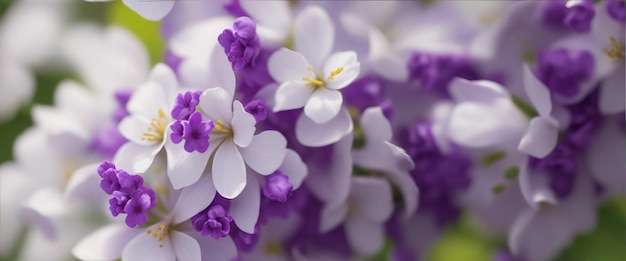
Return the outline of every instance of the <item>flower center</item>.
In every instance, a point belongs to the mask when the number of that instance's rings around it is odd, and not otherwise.
[[[163,140],[164,134],[168,119],[166,115],[161,108],[158,111],[158,118],[153,118],[150,123],[150,126],[147,131],[142,134],[141,140],[156,142],[162,142]]]
[[[232,134],[232,130],[230,127],[226,126],[222,120],[217,120],[217,122],[215,124],[214,130],[220,133],[227,134]]]
[[[162,248],[163,246],[163,242],[164,242],[168,231],[167,226],[162,224],[163,225],[161,225],[153,231],[149,229],[147,230],[147,234],[151,234],[153,237],[157,239],[159,243],[159,247]]]
[[[340,68],[335,69],[337,70],[331,71],[329,78],[328,76],[328,80],[332,81],[333,79],[334,81],[334,77],[340,74],[344,69],[343,67],[338,67]]]
[[[610,39],[610,44],[609,48],[603,48],[603,50],[609,58],[611,58],[615,60],[619,60],[624,58],[624,45],[617,41],[616,37],[611,36]]]
[[[315,79],[310,77],[303,77],[302,80],[316,87],[321,87],[325,86],[325,83],[322,76],[319,74],[315,73],[316,76]],[[330,72],[330,74],[327,78],[328,82],[334,80],[336,76],[342,73],[344,69],[343,67],[338,67],[338,68]],[[308,70],[313,73],[313,71],[311,67],[307,67],[307,71]]]

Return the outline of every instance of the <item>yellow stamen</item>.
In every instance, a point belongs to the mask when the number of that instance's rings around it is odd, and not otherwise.
[[[163,138],[168,119],[166,115],[161,108],[158,111],[158,118],[153,118],[150,123],[150,128],[149,126],[148,131],[143,133],[141,140],[156,142],[160,142],[163,141]]]
[[[147,230],[147,234],[151,234],[152,236],[153,237],[158,239],[159,243],[159,247],[161,248],[163,247],[163,243],[165,240],[167,233],[167,228],[165,225],[161,225],[153,231],[149,229]]]
[[[215,130],[218,132],[225,133],[230,133],[230,129],[224,126],[224,124],[222,120],[218,120],[215,124],[214,129]]]
[[[302,80],[306,81],[308,83],[319,87],[324,86],[324,82],[320,80],[309,78],[311,77],[303,77]]]
[[[624,45],[617,41],[616,37],[611,36],[610,39],[610,44],[609,48],[603,48],[603,50],[609,58],[611,58],[616,60],[623,59],[624,57]]]
[[[268,256],[280,256],[282,253],[282,249],[280,245],[276,242],[271,242],[267,244],[264,250],[264,253]]]
[[[334,80],[334,77],[340,74],[344,69],[343,67],[340,67],[336,69],[337,70],[331,71],[329,78],[328,76],[328,80]]]

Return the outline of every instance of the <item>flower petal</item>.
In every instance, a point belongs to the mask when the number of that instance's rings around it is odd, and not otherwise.
[[[203,174],[213,150],[207,150],[204,154],[197,151],[189,152],[186,151],[182,142],[178,144],[174,144],[171,140],[168,139],[165,144],[165,148],[167,155],[167,164],[168,170],[167,174],[174,189],[179,189],[196,183],[201,176]]]
[[[337,90],[342,88],[346,86],[356,79],[360,72],[360,64],[357,59],[357,54],[353,51],[347,51],[343,52],[332,53],[328,58],[325,62],[323,70],[323,76],[327,79],[324,79],[328,88]],[[332,77],[330,76],[333,74],[331,73],[341,68],[340,72]]]
[[[260,174],[265,175],[271,174],[276,171],[285,158],[287,141],[279,132],[271,130],[256,134],[248,147],[242,148],[240,150],[242,157],[248,166]]]
[[[160,151],[161,147],[160,145],[144,146],[136,144],[132,142],[128,142],[119,148],[113,160],[115,164],[119,169],[123,169],[131,173],[144,173],[151,165],[156,155]]]
[[[258,25],[262,25],[274,32],[280,32],[287,33],[292,22],[291,11],[289,7],[289,3],[282,1],[270,1],[266,2],[248,1],[240,1],[241,8],[253,18],[253,19]],[[265,39],[261,38],[262,42]]]
[[[98,186],[100,179],[96,170],[100,163],[92,163],[84,166],[75,171],[71,176],[67,184],[64,197],[66,201],[72,202],[73,200],[82,201],[86,201],[94,203],[98,202],[98,203],[105,199],[103,193],[93,193],[101,189]]]
[[[369,221],[363,217],[357,216],[353,216],[346,221],[345,226],[346,235],[352,249],[357,253],[363,255],[371,255],[377,252],[383,246],[384,236],[384,231],[383,224],[379,224]]]
[[[330,163],[326,160],[322,159],[317,161],[310,159],[306,162],[309,167],[310,174],[305,181],[308,189],[319,199],[332,207],[342,204],[347,200],[350,186],[350,179],[352,175],[352,169],[353,165],[352,158],[350,153],[352,146],[353,135],[350,133],[334,144],[332,148],[332,154],[327,157],[333,160]],[[326,148],[320,148],[318,153],[327,154]]]
[[[303,81],[299,80],[284,82],[280,85],[276,91],[275,96],[275,105],[272,111],[277,112],[287,110],[295,109],[304,107],[307,102],[309,98],[315,90],[313,86]]]
[[[255,227],[259,216],[261,195],[260,187],[257,175],[247,175],[247,185],[240,195],[233,199],[229,210],[229,214],[239,229],[249,234],[255,234]]]
[[[293,150],[287,148],[285,157],[282,163],[279,168],[280,171],[289,178],[289,182],[292,184],[293,190],[298,189],[307,175],[308,173],[307,165],[303,162],[300,156]]]
[[[140,15],[145,18],[152,21],[156,21],[160,20],[168,14],[173,7],[176,1],[153,1],[131,0],[123,0],[124,4],[125,4]]]
[[[172,222],[176,224],[186,221],[207,207],[213,200],[215,196],[216,190],[214,186],[210,175],[203,175],[199,180],[192,185],[184,188],[180,194],[172,212],[176,214]]]
[[[388,80],[399,82],[406,82],[409,76],[409,72],[405,61],[395,56],[384,56],[386,57],[381,57],[369,63],[370,67],[372,71]]]
[[[311,147],[319,147],[328,145],[338,141],[353,130],[353,124],[349,114],[348,114],[347,110],[343,109],[332,119],[322,124],[317,124],[304,114],[301,114],[298,119],[296,125],[296,137],[301,144]]]
[[[586,159],[589,165],[590,172],[593,176],[605,189],[609,194],[623,194],[626,183],[626,179],[624,175],[624,170],[626,170],[626,150],[624,146],[626,139],[622,130],[615,121],[611,119],[607,119],[603,125],[597,130],[591,140],[588,151],[586,155]]]
[[[348,214],[349,207],[345,204],[341,204],[337,206],[333,206],[328,204],[326,204],[323,208],[320,215],[320,230],[319,228],[320,233],[326,233],[343,224]]]
[[[362,128],[365,133],[366,139],[372,141],[390,141],[392,137],[392,129],[388,119],[384,115],[381,107],[370,107],[363,112],[360,123]]]
[[[153,81],[149,81],[142,84],[133,94],[129,100],[126,107],[128,111],[131,115],[138,115],[149,119],[158,117],[158,110],[161,109],[164,113],[169,114],[170,109],[167,105],[174,102],[174,100],[168,102],[168,97],[166,96],[165,89],[158,83]]]
[[[393,209],[393,203],[391,186],[386,180],[378,178],[362,177],[353,177],[351,181],[351,186],[350,197],[356,205],[358,213],[362,213],[361,217],[378,224],[385,222],[391,216]]]
[[[550,188],[548,179],[549,175],[546,173],[541,173],[533,169],[527,164],[523,164],[520,170],[520,174],[519,178],[521,190],[523,195],[527,202],[531,207],[535,209],[539,209],[541,204],[549,204],[553,205],[557,203],[557,200],[551,188]]]
[[[221,120],[229,123],[232,118],[232,98],[227,91],[222,88],[214,87],[215,88],[210,88],[204,91],[200,97],[199,104],[201,108],[203,113],[208,116],[209,119],[214,121]]]
[[[626,104],[625,100],[626,94],[626,88],[624,85],[624,80],[626,77],[626,69],[623,65],[618,68],[610,75],[605,78],[600,89],[599,106],[600,111],[604,114],[614,114],[622,112],[625,110]]]
[[[342,95],[339,91],[325,88],[317,88],[312,94],[305,105],[304,110],[305,115],[307,116],[316,123],[320,124],[325,123],[329,121],[337,115],[340,109],[343,102]]]
[[[334,43],[335,33],[335,28],[328,14],[322,8],[315,6],[308,7],[301,12],[296,19],[295,24],[294,44],[296,49],[309,61],[315,71],[320,71],[323,62],[330,53]]]
[[[256,130],[256,121],[254,117],[246,111],[240,101],[237,100],[233,102],[233,117],[231,122],[231,126],[233,130],[234,134],[234,142],[240,147],[247,147],[252,141],[254,134]]]
[[[188,235],[184,233],[176,231],[172,231],[170,235],[171,237],[173,247],[176,254],[176,260],[181,261],[196,261],[201,259],[201,251],[200,246],[196,240]]]
[[[118,128],[121,134],[127,139],[137,144],[145,146],[153,145],[158,142],[144,139],[143,138],[144,133],[148,133],[150,126],[150,119],[136,115],[131,115],[126,117],[119,123]]]
[[[200,236],[200,233],[195,233],[194,237],[195,237],[200,246],[202,250],[202,261],[230,261],[236,258],[238,253],[237,249],[233,241],[230,236],[222,238],[215,240],[213,238],[205,237]]]
[[[228,199],[232,199],[238,196],[242,192],[246,185],[246,168],[241,155],[234,143],[226,141],[222,145],[218,147],[214,157],[212,170],[213,182],[219,194]]]
[[[523,77],[524,84],[524,88],[526,92],[529,97],[532,104],[539,114],[540,115],[546,117],[550,115],[552,108],[551,98],[550,93],[548,89],[531,71],[528,65],[524,64],[523,68],[524,78]]]
[[[220,87],[227,91],[232,98],[234,96],[236,80],[235,78],[235,74],[232,68],[231,64],[228,60],[226,55],[224,55],[222,47],[216,44],[213,48],[210,59],[208,70],[208,75],[204,77],[208,78],[209,82],[207,86],[212,87]]]
[[[80,241],[70,250],[75,257],[81,260],[115,260],[121,257],[124,246],[142,230],[136,229],[131,229],[122,224],[116,223],[101,228],[92,233]]]
[[[500,85],[494,82],[483,80],[473,81],[469,81],[465,79],[460,78],[456,78],[452,80],[449,86],[449,90],[450,94],[455,101],[459,102],[466,101],[485,102],[489,102],[496,98],[503,97],[508,95],[507,91]]]
[[[558,123],[553,118],[541,117],[536,117],[531,120],[527,131],[522,138],[517,149],[534,157],[543,158],[549,154],[555,147],[558,139]]]
[[[66,208],[62,196],[60,192],[50,187],[39,190],[32,195],[31,195],[24,204],[22,209],[22,213],[25,219],[29,221],[32,225],[38,229],[50,240],[57,240],[59,233],[55,219],[62,215]]]
[[[309,63],[303,55],[297,52],[282,47],[271,55],[268,61],[268,70],[273,79],[277,82],[282,83],[290,81],[302,81],[302,77],[309,76],[314,77],[313,72],[306,68],[310,68]]]
[[[163,241],[159,241],[158,237],[154,237],[151,233],[142,232],[128,242],[124,248],[122,254],[122,260],[127,260],[131,261],[136,260],[146,260],[167,261],[176,260],[176,254],[173,248],[171,240],[172,240],[171,234],[165,236]],[[161,225],[158,223],[150,227],[149,227],[147,231],[155,231]],[[169,226],[167,229],[171,229]]]

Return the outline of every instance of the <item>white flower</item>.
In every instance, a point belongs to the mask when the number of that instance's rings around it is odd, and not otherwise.
[[[121,134],[130,141],[118,150],[114,160],[115,164],[121,168],[133,173],[144,173],[150,166],[154,158],[161,150],[168,139],[169,141],[169,126],[172,120],[169,114],[174,104],[177,92],[178,84],[174,72],[167,66],[163,64],[159,64],[154,67],[151,73],[148,81],[138,88],[128,102],[127,107],[129,115],[121,121],[118,127]]]
[[[348,132],[352,130],[352,124],[346,112],[342,111],[343,98],[339,90],[351,83],[359,74],[360,66],[355,53],[351,51],[334,53],[329,56],[334,42],[334,27],[327,13],[319,7],[310,7],[302,11],[295,22],[295,29],[294,41],[297,52],[283,48],[274,53],[268,61],[268,69],[272,77],[282,85],[276,90],[274,112],[300,108],[304,107],[305,120],[301,115],[296,126],[296,135],[301,143],[308,146],[323,146],[337,141]],[[317,132],[321,129],[311,129],[312,125],[323,125],[326,131]]]

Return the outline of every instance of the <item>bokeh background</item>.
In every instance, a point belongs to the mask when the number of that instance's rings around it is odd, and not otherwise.
[[[606,202],[597,208],[598,220],[596,228],[589,233],[578,237],[567,247],[555,261],[626,261],[626,199],[622,197],[617,197]],[[108,25],[113,24],[123,26],[138,37],[148,49],[152,64],[163,60],[164,44],[159,35],[160,23],[145,20],[129,9],[120,1],[97,3],[90,3],[79,0],[63,1],[63,24],[71,24],[87,22]],[[72,79],[80,81],[64,63],[62,59],[53,58],[43,65],[33,68],[36,86],[31,102],[22,105],[14,116],[0,121],[0,164],[12,159],[13,144],[17,136],[32,124],[30,111],[33,104],[52,104],[54,90],[58,83],[64,79]],[[464,215],[459,223],[447,228],[444,234],[431,250],[428,260],[435,261],[482,261],[491,260],[498,250],[506,246],[506,242],[501,239],[491,237],[476,228],[468,216]],[[8,13],[22,0],[0,0],[0,23],[5,23]],[[15,91],[10,86],[1,89],[0,95],[7,95],[7,92]],[[19,249],[15,249],[13,256],[0,257],[0,260],[13,260]],[[387,255],[384,250],[376,259],[384,261]],[[44,0],[29,0],[35,2]],[[388,244],[385,249],[389,249]]]

